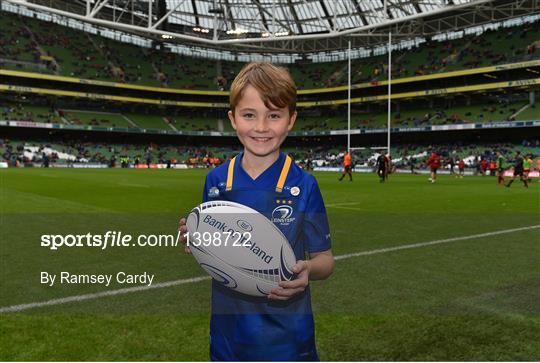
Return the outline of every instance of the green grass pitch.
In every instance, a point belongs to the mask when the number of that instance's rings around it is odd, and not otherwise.
[[[495,177],[468,177],[461,179],[442,175],[436,184],[429,184],[425,175],[391,175],[388,184],[379,184],[375,174],[354,174],[355,182],[337,182],[338,173],[316,173],[327,206],[335,256],[447,239],[452,239],[446,243],[383,251],[336,260],[335,272],[327,281],[312,282],[312,301],[316,322],[317,344],[321,360],[540,360],[540,231],[538,227],[507,233],[470,237],[479,234],[540,225],[540,185],[536,179],[527,190],[517,181],[508,189],[496,185]],[[66,248],[53,251],[40,247],[39,235],[96,232],[119,229],[135,235],[143,233],[174,234],[178,218],[200,202],[205,170],[143,170],[1,169],[0,307],[4,307],[118,289],[126,286],[42,286],[39,280],[39,271],[84,273],[149,272],[156,274],[157,283],[206,275],[190,256],[183,254],[180,248],[153,248],[145,247],[99,250],[88,248]],[[0,314],[0,360],[208,360],[210,280]]]

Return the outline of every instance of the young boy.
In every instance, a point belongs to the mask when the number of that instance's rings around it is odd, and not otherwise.
[[[314,323],[310,300],[309,280],[327,279],[334,269],[329,230],[324,203],[315,178],[298,167],[290,158],[279,150],[296,119],[296,87],[287,70],[268,63],[250,63],[242,69],[231,85],[229,118],[245,150],[223,165],[213,170],[207,175],[203,193],[203,200],[229,200],[249,206],[268,217],[287,237],[295,253],[297,262],[292,269],[298,277],[292,281],[280,283],[280,287],[273,289],[267,297],[259,298],[247,296],[231,290],[212,279],[212,313],[210,331],[210,358],[214,361],[275,361],[318,360],[315,344]],[[185,219],[181,219],[179,227],[182,234],[186,232]],[[287,218],[282,217],[283,207],[288,209]]]

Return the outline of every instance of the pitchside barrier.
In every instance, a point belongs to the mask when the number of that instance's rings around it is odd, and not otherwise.
[[[540,177],[540,172],[538,171],[531,171],[528,175],[529,177],[536,178]],[[505,177],[512,177],[513,175],[513,171],[511,170],[506,170],[504,174]]]
[[[93,163],[76,163],[70,164],[56,163],[52,163],[48,166],[51,168],[76,168],[101,169],[106,168],[109,166],[107,164]],[[42,167],[42,163],[32,163],[34,167]]]
[[[96,168],[98,169],[109,168],[109,165],[105,164],[91,163],[74,163],[70,164],[58,163],[51,163],[49,167],[52,168]],[[160,164],[152,163],[149,168],[147,164],[130,165],[128,168],[144,169],[167,169],[167,164]],[[171,164],[169,169],[182,169],[205,168],[207,166],[201,165],[172,164]],[[338,167],[314,167],[313,171],[332,172],[342,172],[344,168]],[[358,173],[374,173],[374,168],[357,167],[352,170]],[[411,174],[411,169],[396,169],[392,173]],[[413,173],[420,174],[430,174],[430,170],[426,169],[415,169]],[[529,178],[540,178],[540,172],[536,170],[529,173]],[[504,177],[513,177],[513,169],[505,170]],[[449,170],[438,170],[437,173],[441,175],[449,175],[451,174]],[[475,175],[474,171],[469,169],[464,172],[464,175],[471,176]],[[8,163],[4,162],[0,162],[0,168],[8,168]],[[42,163],[31,163],[31,167],[42,167]],[[116,165],[115,168],[121,168],[121,165]],[[454,174],[458,175],[456,167]],[[490,171],[486,171],[486,175],[489,175]]]
[[[50,163],[48,168],[92,168],[101,169],[111,167],[107,164],[95,163]],[[146,169],[167,169],[167,164],[163,164],[151,163],[149,168],[147,164],[142,164],[134,165],[130,164],[127,168]],[[177,164],[171,164],[170,167],[172,169],[183,169],[202,168],[206,167],[203,165],[197,165]],[[39,162],[32,162],[26,165],[23,164],[18,167],[33,167],[38,168],[43,167],[43,164]],[[8,163],[0,163],[0,168],[8,168]],[[121,164],[117,162],[115,168],[121,168]]]
[[[333,172],[342,172],[344,168],[340,167],[314,167],[313,169],[314,171]],[[357,167],[353,169],[354,172],[363,173],[374,173],[374,168]],[[411,174],[411,169],[396,169],[393,173],[407,174]],[[415,169],[414,172],[418,174],[430,174],[430,169]],[[529,178],[540,178],[540,171],[533,171],[529,173]],[[449,170],[443,170],[439,169],[436,174],[443,175],[449,175],[451,174]],[[464,171],[464,175],[469,176],[475,175],[474,171],[469,169]],[[509,177],[513,176],[513,170],[505,170],[504,176]],[[454,174],[458,175],[458,170],[456,167]],[[489,175],[489,171],[487,171],[485,175]]]
[[[193,136],[209,136],[213,137],[230,136],[236,136],[236,132],[228,131],[197,131],[131,128],[101,126],[45,123],[28,121],[0,120],[0,126],[27,128],[60,129],[106,132],[114,132],[148,134],[184,135]],[[431,125],[419,127],[395,127],[391,128],[391,133],[404,133],[454,131],[485,129],[496,129],[540,127],[540,120],[524,120],[520,121],[505,121],[478,123],[470,123],[446,125]],[[334,136],[347,135],[349,131],[345,129],[343,130],[298,131],[291,131],[288,136],[320,136],[329,135]],[[371,129],[351,129],[350,135],[371,134],[386,134],[389,128],[375,128]]]

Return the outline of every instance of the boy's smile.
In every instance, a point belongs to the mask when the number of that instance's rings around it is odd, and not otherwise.
[[[296,111],[290,116],[288,107],[278,108],[271,105],[268,108],[263,102],[257,89],[249,84],[243,91],[242,96],[235,109],[235,112],[229,111],[229,118],[233,127],[236,131],[238,137],[245,148],[245,152],[246,156],[263,158],[275,161],[279,153],[280,146],[293,126],[296,119]]]

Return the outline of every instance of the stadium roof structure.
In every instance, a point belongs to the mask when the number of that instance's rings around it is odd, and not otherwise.
[[[529,15],[540,14],[540,0],[336,0],[0,0],[4,2],[27,7],[33,10],[56,14],[174,44],[242,52],[287,53],[309,53],[345,50],[350,40],[353,48],[371,48],[382,45],[387,41],[389,31],[395,41],[434,36],[443,33]]]

